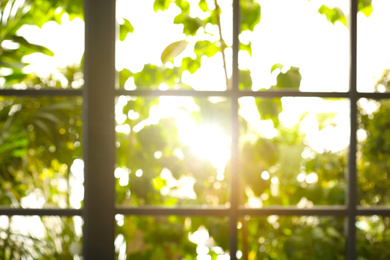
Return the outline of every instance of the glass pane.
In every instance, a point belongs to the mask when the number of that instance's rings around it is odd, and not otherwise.
[[[390,51],[388,47],[390,44],[390,36],[383,32],[386,32],[390,24],[390,17],[386,11],[390,9],[390,2],[385,0],[374,0],[370,1],[363,1],[359,2],[361,12],[358,13],[358,27],[357,69],[357,85],[358,91],[365,92],[383,92],[388,91],[388,87],[390,63]]]
[[[342,99],[298,98],[264,99],[248,97],[239,99],[242,121],[240,139],[240,172],[243,188],[242,203],[249,207],[260,207],[274,205],[305,207],[310,207],[314,205],[344,205],[345,191],[346,156],[349,143],[349,101]]]
[[[154,259],[214,259],[230,259],[228,253],[228,218],[223,218],[209,217],[205,218],[201,217],[179,217],[175,216],[163,217],[141,217],[116,215],[117,225],[117,235],[115,240],[116,256],[118,260],[133,259],[143,259],[147,260]]]
[[[119,73],[119,87],[127,90],[140,89],[161,89],[226,90],[230,84],[232,61],[232,0],[214,1],[172,1],[164,0],[160,1],[148,0],[141,1],[117,0],[117,20],[120,26],[117,43],[116,66]]]
[[[295,259],[303,260],[316,259],[320,260],[337,259],[345,259],[345,240],[343,233],[344,220],[342,218],[309,216],[295,217],[282,217],[271,215],[273,216],[251,218],[247,216],[238,223],[240,238],[240,249],[239,254],[243,255],[242,259],[276,259],[280,260]]]
[[[388,250],[388,246],[390,242],[390,220],[388,217],[374,216],[361,216],[357,218],[356,227],[357,225],[357,249],[358,255],[360,260],[373,259],[384,260],[390,258],[390,251]]]
[[[17,208],[40,208],[45,207],[80,208],[83,195],[83,171],[81,157],[81,98],[55,97],[0,97],[0,204]]]
[[[290,90],[332,92],[348,91],[349,59],[349,32],[347,26],[347,22],[349,14],[349,0],[337,1],[336,6],[332,5],[327,1],[260,1],[258,5],[255,0],[241,1],[241,25],[239,63],[241,83],[240,81],[240,90]]]
[[[359,114],[358,120],[359,124],[359,128],[357,132],[358,142],[358,150],[357,157],[359,204],[364,206],[375,205],[390,205],[390,197],[388,191],[390,184],[390,178],[389,174],[390,168],[390,100],[385,99],[381,100],[374,100],[362,98],[358,102]]]
[[[117,167],[114,174],[117,179],[117,204],[127,206],[158,205],[170,206],[201,205],[205,204],[214,206],[223,205],[228,202],[228,177],[225,169],[230,156],[230,103],[224,98],[213,97],[209,98],[172,97],[149,98],[120,96],[116,102]]]
[[[74,1],[70,3],[64,0],[56,1],[17,1],[7,0],[0,3],[0,16],[2,20],[0,43],[1,50],[0,63],[0,88],[24,89],[29,88],[37,89],[48,88],[56,89],[69,88],[77,89],[83,85],[83,76],[81,66],[81,61],[84,50],[84,29],[82,1]]]
[[[78,216],[72,217],[63,217],[15,216],[11,217],[5,216],[0,216],[0,259],[69,259],[80,260],[82,256],[82,228],[83,222],[82,218]]]

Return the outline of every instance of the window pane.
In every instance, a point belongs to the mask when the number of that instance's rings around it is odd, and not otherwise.
[[[15,216],[11,217],[5,216],[0,216],[0,259],[70,259],[79,260],[82,256],[82,228],[83,222],[82,218],[77,216],[73,217],[63,217]]]
[[[328,1],[279,1],[259,1],[260,5],[251,3],[255,1],[241,1],[241,25],[239,62],[241,82],[240,89],[244,90],[296,90],[305,91],[340,92],[348,90],[349,61],[349,32],[347,26],[347,22],[349,14],[349,0],[337,1],[337,6],[327,5]]]
[[[240,141],[240,174],[243,185],[243,197],[245,206],[252,207],[260,207],[272,205],[282,205],[286,206],[295,205],[299,207],[310,207],[314,205],[337,205],[344,204],[346,183],[345,176],[347,162],[346,155],[349,143],[349,101],[342,99],[298,98],[264,99],[248,97],[240,99],[240,114],[244,119],[241,126]]]
[[[390,258],[390,251],[388,250],[388,246],[390,242],[390,220],[388,217],[374,216],[364,217],[366,216],[361,216],[357,218],[356,227],[357,225],[357,247],[359,259],[373,259],[384,260]]]
[[[17,208],[67,207],[80,208],[83,195],[83,171],[81,157],[81,98],[53,97],[0,97],[0,177],[1,181],[0,204]]]
[[[229,117],[230,105],[227,99],[215,97],[209,98],[171,97],[149,98],[121,96],[117,99],[116,107],[117,163],[115,174],[117,181],[117,204],[128,206],[157,205],[172,206],[202,204],[217,206],[225,204],[228,200],[228,178],[225,168],[230,156],[230,121]]]
[[[357,132],[358,141],[358,153],[357,153],[359,204],[364,206],[373,205],[390,205],[390,198],[388,191],[390,184],[390,179],[389,175],[390,167],[390,100],[385,99],[381,100],[373,100],[363,98],[359,100],[359,115],[358,119],[359,123],[359,128]]]
[[[139,1],[117,0],[117,20],[120,26],[117,44],[116,67],[119,72],[119,87],[129,90],[138,89],[162,89],[226,90],[231,78],[232,36],[232,1],[169,1],[165,0],[159,1],[150,0]]]
[[[295,217],[282,217],[271,215],[273,216],[251,218],[247,216],[238,223],[240,237],[240,251],[247,256],[242,259],[278,259],[282,260],[291,259],[345,259],[345,239],[343,235],[343,230],[344,222],[342,218],[309,216]]]
[[[2,19],[2,33],[0,41],[1,50],[0,63],[0,89],[5,88],[22,89],[31,88],[35,89],[50,88],[56,89],[69,88],[77,89],[83,85],[83,76],[81,70],[81,61],[84,50],[84,29],[82,0],[69,2],[64,0],[56,1],[13,1],[9,0],[0,2],[0,15]]]
[[[390,44],[390,36],[385,33],[390,24],[390,18],[386,10],[389,10],[390,6],[389,1],[383,0],[372,0],[372,7],[369,5],[358,14],[358,35],[357,72],[357,77],[358,91],[365,92],[383,92],[388,91],[388,84],[378,84],[378,82],[383,81],[388,82],[388,70],[390,67],[389,63],[390,59],[390,51],[388,47]]]
[[[209,217],[205,218],[201,217],[180,217],[174,216],[164,217],[160,216],[156,217],[141,217],[116,215],[117,225],[117,234],[115,242],[116,253],[117,259],[121,260],[130,259],[143,259],[147,260],[154,259],[218,259],[230,259],[228,255],[228,218],[223,218]]]

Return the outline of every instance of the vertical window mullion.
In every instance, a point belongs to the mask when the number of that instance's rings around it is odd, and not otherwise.
[[[355,224],[357,211],[357,170],[356,163],[357,141],[356,135],[357,125],[357,82],[356,78],[357,74],[357,12],[358,0],[351,0],[350,3],[350,62],[349,96],[350,102],[350,144],[348,162],[347,181],[348,179],[347,194],[347,202],[346,200],[348,211],[347,222],[346,231],[347,229],[346,251],[347,259],[356,259],[356,228]]]
[[[115,235],[115,181],[114,177],[115,151],[114,93],[115,89],[115,1],[109,0],[84,0],[85,11],[85,46],[84,75],[85,85],[83,91],[84,104],[83,111],[83,136],[84,148],[83,152],[85,176],[85,190],[83,214],[84,219],[83,252],[85,260],[100,259],[115,259],[114,241]]]
[[[239,0],[233,0],[233,52],[232,67],[233,73],[232,77],[231,116],[232,139],[231,156],[231,171],[230,200],[231,208],[229,218],[229,242],[230,260],[237,260],[236,255],[238,240],[237,222],[238,220],[238,211],[240,199],[240,182],[238,174],[239,167],[238,158],[238,146],[239,138],[238,99],[239,74],[238,65],[239,38],[240,18],[240,11]]]

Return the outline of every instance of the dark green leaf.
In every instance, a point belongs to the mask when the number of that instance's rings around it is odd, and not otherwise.
[[[198,29],[202,26],[203,22],[198,18],[193,18],[187,14],[186,13],[182,13],[175,17],[174,22],[176,24],[181,24],[184,26],[183,31],[186,35],[195,35]]]
[[[52,56],[55,54],[47,48],[39,45],[29,43],[24,37],[20,36],[19,36],[14,35],[10,37],[11,40],[29,48],[36,51],[36,52],[40,52],[46,55]]]
[[[239,70],[240,79],[239,88],[239,89],[246,90],[250,90],[252,86],[252,82],[251,73],[248,69],[244,70]]]
[[[299,72],[299,68],[297,67],[292,67],[285,73],[280,73],[277,77],[277,84],[275,87],[275,88],[280,89],[287,89],[285,88],[294,89],[299,89],[300,83],[302,78],[300,73]]]

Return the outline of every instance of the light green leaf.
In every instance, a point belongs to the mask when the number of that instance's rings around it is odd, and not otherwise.
[[[358,3],[358,11],[362,12],[366,17],[370,16],[373,10],[372,3],[371,5],[372,0],[359,0]]]
[[[155,0],[153,7],[155,13],[156,12],[159,10],[163,11],[167,9],[168,9],[170,2],[169,0]]]
[[[274,64],[271,69],[271,73],[276,69],[280,69],[280,71],[283,67],[283,65],[279,63],[275,64]]]
[[[176,57],[182,52],[184,51],[188,44],[188,42],[184,40],[180,40],[182,41],[179,41],[172,43],[166,47],[161,55],[161,61],[164,63]]]
[[[249,42],[248,44],[244,44],[240,42],[240,50],[247,51],[250,56],[252,56],[252,52],[251,43]]]
[[[194,50],[197,56],[200,57],[204,55],[208,57],[212,57],[213,56],[219,51],[220,51],[220,48],[216,46],[216,43],[213,43],[209,41],[198,41],[195,45]],[[219,45],[219,42],[218,43]]]
[[[338,21],[347,26],[346,18],[345,15],[341,9],[337,7],[331,8],[328,7],[324,5],[322,5],[318,10],[319,13],[325,16],[326,16],[327,20],[331,22],[333,24],[335,24],[336,21]]]
[[[124,23],[120,25],[120,40],[123,41],[124,41],[128,34],[128,33],[132,33],[134,31],[134,27],[131,24],[127,19],[123,19],[124,21]]]
[[[248,30],[253,31],[255,26],[260,22],[261,14],[261,7],[259,3],[255,0],[240,0],[241,14],[241,31],[243,31]]]
[[[199,4],[200,9],[204,12],[208,11],[208,6],[206,0],[200,0],[198,6]]]

